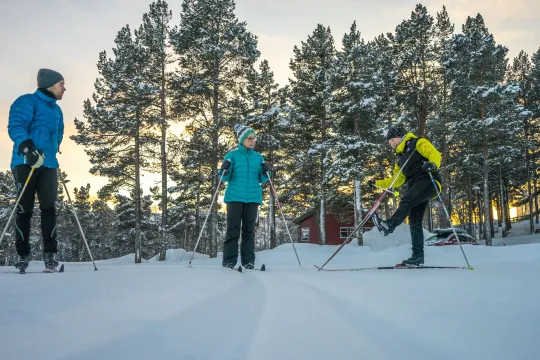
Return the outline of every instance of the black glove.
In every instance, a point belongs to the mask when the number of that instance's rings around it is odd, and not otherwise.
[[[221,166],[221,170],[225,172],[229,169],[231,164],[230,160],[225,160],[222,164]]]
[[[27,164],[34,168],[39,168],[43,164],[45,157],[42,151],[35,149],[33,141],[31,139],[27,139],[20,144],[18,148],[19,154],[22,154],[26,158]]]
[[[376,181],[374,180],[369,180],[367,183],[370,188],[372,189],[376,189]]]
[[[422,167],[422,170],[427,172],[431,172],[436,170],[437,169],[436,165],[432,162],[425,162]]]
[[[262,164],[262,168],[264,172],[269,172],[271,171],[271,167],[267,162],[263,162]]]

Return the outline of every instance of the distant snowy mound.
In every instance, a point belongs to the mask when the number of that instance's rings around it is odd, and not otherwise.
[[[374,251],[382,251],[388,249],[402,246],[411,244],[411,238],[410,234],[409,225],[405,223],[403,223],[395,229],[393,233],[386,236],[383,235],[375,228],[365,233],[364,234],[364,246],[365,246]],[[432,234],[424,228],[424,239],[427,239]]]
[[[165,262],[187,262],[191,259],[192,253],[187,251],[183,249],[170,249],[166,251],[166,257]],[[192,259],[205,259],[209,258],[209,255],[197,253],[196,252]],[[155,262],[159,261],[159,254],[147,260],[150,262]]]

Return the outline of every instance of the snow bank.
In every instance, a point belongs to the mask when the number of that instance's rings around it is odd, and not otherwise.
[[[187,251],[183,249],[168,249],[166,252],[165,262],[188,262],[191,258],[193,253]],[[210,258],[209,255],[197,253],[196,252],[192,259],[206,259]],[[150,262],[159,262],[159,254],[147,260]]]

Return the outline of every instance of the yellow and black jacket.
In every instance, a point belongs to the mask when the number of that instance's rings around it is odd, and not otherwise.
[[[427,139],[418,137],[411,133],[407,133],[402,142],[396,147],[395,151],[398,157],[398,161],[394,168],[392,177],[376,181],[376,185],[387,189],[397,175],[397,178],[392,187],[397,188],[401,186],[406,182],[409,183],[418,179],[430,176],[422,169],[424,162],[428,161],[434,163],[439,170],[441,162],[441,154]],[[441,177],[438,171],[431,172],[440,190],[442,189],[442,185]],[[410,156],[410,160],[400,174],[400,169]],[[418,150],[413,153],[414,149]]]

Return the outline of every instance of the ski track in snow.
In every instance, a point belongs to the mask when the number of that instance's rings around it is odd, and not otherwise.
[[[148,320],[144,323],[139,325],[139,329],[81,354],[77,354],[77,359],[88,360],[100,358],[101,354],[114,354],[121,353],[126,359],[150,359],[155,357],[157,353],[169,354],[170,358],[190,360],[209,359],[216,358],[218,352],[221,360],[245,359],[245,353],[248,349],[244,344],[250,344],[258,326],[259,318],[265,303],[265,290],[260,281],[247,275],[247,279],[242,279],[233,286],[170,315],[165,319],[158,321]],[[215,326],[217,321],[223,326]],[[240,273],[233,276],[244,276]],[[222,331],[226,328],[230,331]],[[72,358],[68,356],[66,360]]]
[[[476,269],[371,270],[356,272],[318,272],[312,264],[321,264],[333,251],[334,247],[299,246],[303,267],[299,268],[290,250],[285,246],[259,254],[257,265],[266,264],[269,271],[245,270],[243,274],[219,267],[219,259],[196,260],[192,269],[186,268],[186,262],[132,264],[120,261],[98,262],[99,271],[93,272],[91,264],[66,264],[66,273],[18,275],[13,267],[0,267],[0,359],[41,359],[45,348],[49,360],[166,359],[197,360],[354,359],[477,360],[537,360],[540,348],[537,337],[540,320],[540,290],[537,279],[540,268],[540,245],[521,245],[507,248],[466,248]],[[337,268],[392,264],[410,250],[406,246],[377,252],[348,246],[331,264]],[[462,262],[458,247],[428,248],[430,261]],[[32,262],[28,271],[41,271],[42,262]]]

